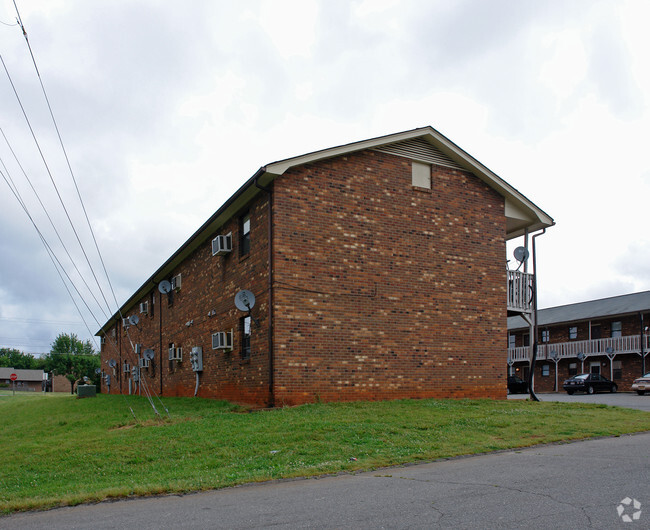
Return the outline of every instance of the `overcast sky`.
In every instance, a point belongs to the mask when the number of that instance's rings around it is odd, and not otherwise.
[[[557,224],[538,240],[539,301],[543,307],[650,289],[650,158],[650,32],[650,3],[645,1],[401,0],[272,0],[264,1],[16,0],[80,191],[120,305],[247,179],[265,163],[320,149],[430,124],[519,190],[554,218]],[[78,301],[89,327],[85,326],[30,221],[2,178],[0,184],[0,345],[36,353],[48,351],[58,332],[73,332],[87,340],[117,308],[105,280],[24,39],[11,0],[0,0],[0,52],[41,148],[49,170],[105,293],[97,289],[5,72],[0,69],[0,127],[58,229],[62,240],[104,308],[103,295],[111,305],[102,312],[77,276],[4,138],[0,136],[0,170],[14,181],[34,220],[78,286],[95,317]]]

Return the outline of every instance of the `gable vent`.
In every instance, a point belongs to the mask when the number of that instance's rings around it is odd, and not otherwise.
[[[420,138],[408,140],[382,146],[374,149],[376,151],[387,153],[450,168],[463,170],[465,169],[435,147],[425,140]]]

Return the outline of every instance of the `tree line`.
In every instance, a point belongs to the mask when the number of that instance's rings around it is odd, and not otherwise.
[[[90,340],[82,341],[75,334],[60,333],[52,344],[49,353],[40,358],[13,348],[0,347],[0,367],[10,367],[16,369],[40,369],[54,375],[64,375],[71,384],[71,393],[74,393],[74,386],[77,382],[88,379],[90,383],[99,387],[100,377],[96,372],[100,367],[100,356],[94,349]]]

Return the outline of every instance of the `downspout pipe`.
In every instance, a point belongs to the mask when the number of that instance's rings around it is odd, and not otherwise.
[[[645,353],[644,349],[645,333],[644,319],[643,312],[639,312],[640,324],[640,348],[642,364],[642,374],[640,375],[645,375]]]
[[[531,367],[528,382],[529,391],[531,400],[535,401],[539,401],[539,400],[534,391],[534,381],[535,367],[539,340],[538,339],[538,307],[537,284],[536,250],[536,238],[546,233],[546,227],[541,232],[532,236],[533,262],[533,336],[534,340],[533,347],[533,351],[531,361]]]
[[[162,309],[163,311],[162,293],[159,292],[158,296],[159,304],[158,310],[159,320],[159,365],[160,387],[160,396],[163,397],[163,328]]]
[[[260,168],[253,179],[256,187],[267,193],[268,198],[267,202],[268,210],[267,218],[268,224],[267,230],[268,264],[268,335],[267,339],[268,343],[269,381],[269,407],[275,407],[274,382],[274,355],[273,332],[273,309],[274,305],[273,290],[273,197],[272,188],[264,186],[259,183],[259,177],[264,174],[265,168]]]

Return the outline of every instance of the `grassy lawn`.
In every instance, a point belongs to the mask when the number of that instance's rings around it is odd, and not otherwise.
[[[599,405],[519,401],[463,400],[430,400],[317,404],[291,408],[245,413],[230,403],[188,398],[164,398],[171,417],[157,404],[165,419],[157,420],[145,398],[100,395],[96,398],[76,399],[68,394],[31,394],[0,392],[2,467],[0,475],[0,513],[99,500],[112,497],[212,489],[254,481],[348,471],[532,445],[540,443],[650,430],[650,413]]]

